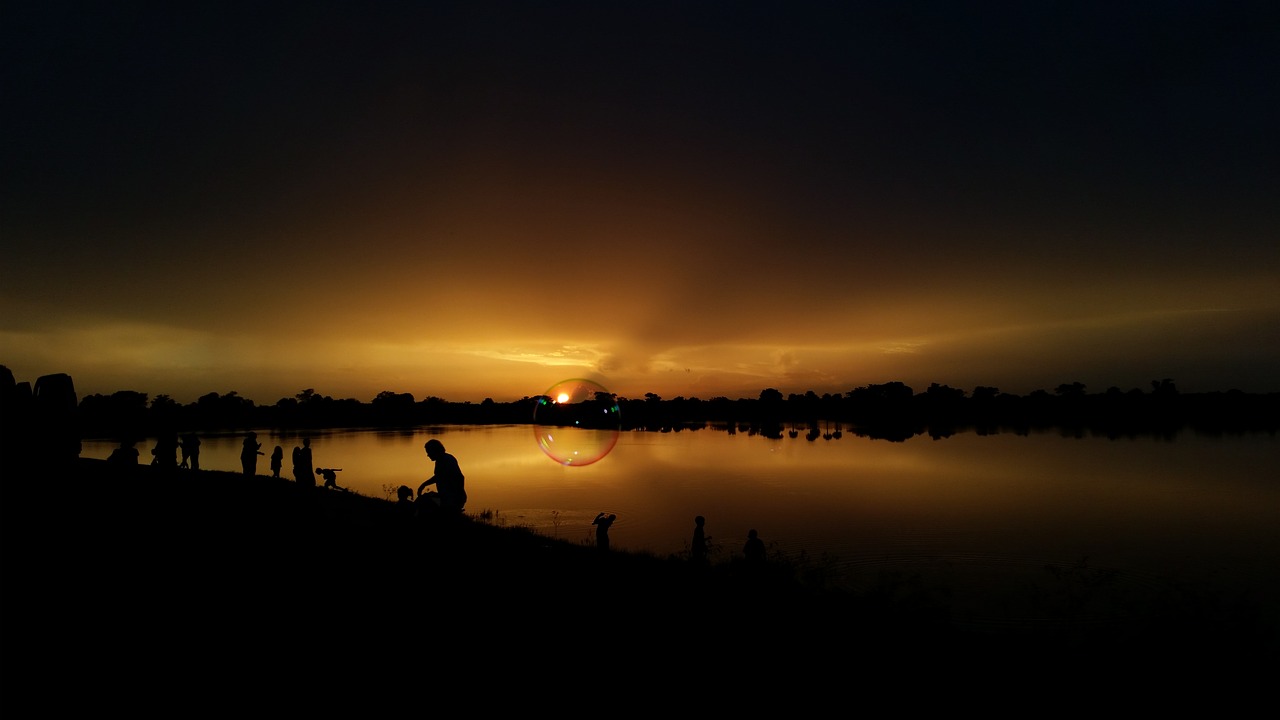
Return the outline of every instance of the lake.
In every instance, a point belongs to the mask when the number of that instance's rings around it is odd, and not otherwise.
[[[562,465],[541,451],[532,425],[309,431],[316,467],[339,467],[338,484],[365,495],[391,499],[401,483],[416,489],[433,471],[422,444],[437,437],[459,461],[466,478],[469,515],[492,511],[495,523],[532,528],[543,534],[585,544],[594,544],[593,518],[601,511],[618,514],[610,532],[612,548],[665,555],[687,553],[696,515],[705,515],[713,562],[739,558],[749,530],[757,529],[772,555],[824,573],[830,581],[856,589],[893,585],[945,594],[953,611],[974,623],[1022,622],[1067,613],[1116,613],[1142,601],[1261,605],[1273,623],[1280,603],[1280,438],[1266,433],[1219,436],[1179,435],[1175,440],[962,433],[936,440],[922,434],[901,442],[868,439],[846,431],[831,439],[774,438],[713,428],[667,432],[622,432],[604,458],[583,466]],[[204,469],[238,470],[242,434],[204,435],[200,460]],[[268,457],[276,444],[285,450],[284,476],[291,477],[289,455],[303,435],[261,429],[258,474],[270,475]],[[81,457],[106,458],[116,444],[110,441],[84,440]],[[582,447],[607,448],[609,443],[583,435]],[[154,438],[138,446],[147,462]]]

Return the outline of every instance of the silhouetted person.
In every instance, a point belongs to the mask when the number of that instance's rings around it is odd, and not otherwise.
[[[692,561],[696,564],[706,564],[707,560],[707,542],[708,538],[705,534],[705,520],[704,516],[699,515],[695,517],[695,528],[693,533],[690,551]]]
[[[118,447],[114,448],[106,460],[112,477],[119,481],[129,480],[136,472],[139,462],[140,453],[133,440],[127,439],[122,439]]]
[[[309,438],[304,438],[302,447],[294,447],[292,458],[294,479],[300,486],[316,487],[316,482]]]
[[[346,492],[347,489],[337,485],[336,480],[336,473],[342,470],[339,468],[319,468],[315,470],[324,478],[324,483],[323,487],[326,489],[332,489]]]
[[[140,455],[133,440],[122,440],[119,447],[112,450],[107,460],[111,465],[124,467],[129,466],[135,466],[138,464]]]
[[[270,457],[270,466],[273,478],[279,478],[283,462],[283,450],[281,446],[276,445]]]
[[[435,484],[438,492],[428,494],[427,498],[435,502],[448,515],[462,514],[467,499],[464,476],[455,457],[445,451],[443,444],[437,439],[431,439],[425,443],[424,448],[427,455],[435,464],[433,476],[421,484],[417,490],[418,497],[423,499],[423,492],[427,486]]]
[[[414,502],[414,492],[412,488],[406,485],[400,485],[397,491],[397,501],[395,505],[397,515],[404,518],[413,518],[416,514],[416,508]]]
[[[200,470],[200,464],[199,460],[200,456],[201,440],[196,433],[190,433],[187,437],[187,443],[189,447],[189,451],[190,469],[195,470]]]
[[[242,470],[245,475],[252,476],[256,474],[256,470],[257,456],[265,454],[260,451],[262,444],[256,441],[256,432],[249,432],[243,441],[240,458],[242,466]]]
[[[751,567],[758,567],[764,564],[766,557],[766,548],[763,542],[759,537],[756,529],[750,529],[748,533],[748,538],[743,548],[743,553],[745,557],[747,565]]]
[[[179,443],[181,451],[181,460],[180,467],[185,468],[189,468],[195,470],[199,470],[199,457],[201,441],[196,433],[187,433],[182,436]]]
[[[170,432],[165,432],[160,434],[151,452],[153,456],[151,464],[165,468],[173,468],[177,466],[177,455],[179,447],[179,442],[176,433]]]
[[[603,512],[600,512],[593,521],[592,525],[596,526],[596,537],[597,547],[601,550],[609,550],[609,537],[608,533],[609,529],[617,517],[615,513],[607,515]]]

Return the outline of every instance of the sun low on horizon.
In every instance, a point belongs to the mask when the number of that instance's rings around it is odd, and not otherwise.
[[[81,396],[131,390],[191,403],[204,394],[235,392],[264,406],[305,391],[366,401],[386,391],[467,403],[532,398],[563,379],[590,376],[619,397],[756,398],[764,389],[825,395],[886,381],[1027,393],[1079,381],[1094,393],[1172,378],[1183,391],[1280,392],[1280,208],[1273,200],[1280,104],[1270,86],[1280,61],[1252,8],[1139,2],[1123,13],[1078,7],[1027,7],[1015,12],[965,5],[694,8],[549,3],[511,14],[425,6],[332,9],[327,15],[287,1],[259,11],[251,33],[232,9],[199,15],[179,6],[136,15],[92,4],[5,9],[13,35],[6,67],[0,236],[0,361],[22,382],[65,371]]]

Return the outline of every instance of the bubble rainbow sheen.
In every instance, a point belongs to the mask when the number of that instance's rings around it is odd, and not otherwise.
[[[572,378],[556,383],[535,400],[533,420],[535,439],[541,451],[559,464],[571,467],[581,467],[597,462],[609,454],[616,444],[621,431],[621,413],[615,396],[597,382],[582,378]]]

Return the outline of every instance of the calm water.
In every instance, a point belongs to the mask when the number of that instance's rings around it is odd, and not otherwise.
[[[938,441],[922,435],[900,443],[861,438],[846,432],[839,439],[770,438],[710,429],[664,433],[624,432],[607,457],[590,465],[566,468],[542,454],[530,426],[452,427],[409,430],[311,432],[316,467],[339,467],[338,484],[369,496],[393,498],[397,485],[416,487],[432,473],[422,444],[437,436],[458,459],[467,478],[468,512],[494,511],[500,524],[532,527],[543,534],[592,544],[592,520],[600,510],[619,515],[610,532],[612,547],[665,555],[686,553],[695,515],[705,515],[715,560],[739,555],[749,529],[756,528],[772,552],[826,567],[840,582],[855,588],[883,583],[886,575],[944,590],[956,608],[980,622],[1045,611],[1031,600],[1067,583],[1106,573],[1108,590],[1130,597],[1181,588],[1280,606],[1280,439],[1269,435],[1120,440],[964,433]],[[238,470],[241,435],[204,436],[200,463],[205,469]],[[285,449],[284,476],[289,477],[289,454],[302,437],[263,431],[258,472],[269,475],[269,453],[276,444]],[[105,458],[115,445],[108,441],[84,441],[83,457]],[[139,448],[148,461],[153,439]]]

